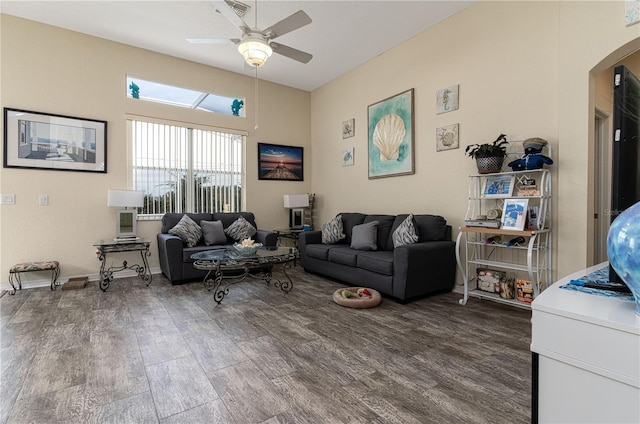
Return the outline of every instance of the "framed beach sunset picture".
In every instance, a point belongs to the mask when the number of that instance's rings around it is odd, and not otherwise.
[[[258,143],[258,172],[259,180],[304,181],[303,152],[303,147],[270,144],[262,143]]]

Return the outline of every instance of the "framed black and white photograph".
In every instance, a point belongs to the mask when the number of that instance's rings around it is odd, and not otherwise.
[[[482,196],[488,198],[504,198],[511,197],[513,192],[515,181],[515,175],[506,175],[504,176],[494,176],[485,178],[482,192]]]
[[[342,138],[344,139],[353,137],[355,134],[355,119],[350,119],[342,122]]]
[[[258,172],[259,180],[304,181],[303,156],[303,147],[270,144],[262,143],[258,143]]]
[[[106,141],[107,131],[107,122],[105,121],[8,108],[4,108],[4,160],[3,164],[5,168],[28,168],[52,170],[80,171],[106,173],[107,169]]]
[[[527,218],[528,210],[528,199],[505,199],[503,209],[501,227],[502,230],[515,230],[520,231],[524,230]]]

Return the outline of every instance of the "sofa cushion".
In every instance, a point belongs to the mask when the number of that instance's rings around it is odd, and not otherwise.
[[[190,262],[194,262],[194,260],[190,258],[193,254],[204,251],[222,249],[227,248],[231,248],[231,245],[222,245],[210,246],[202,245],[198,245],[194,247],[185,247],[182,252],[182,261],[188,263]]]
[[[414,223],[414,219],[412,214],[410,214],[393,230],[392,235],[393,244],[394,248],[396,248],[404,245],[413,244],[419,241],[419,237]]]
[[[366,215],[361,213],[341,213],[340,216],[342,217],[343,231],[345,235],[344,244],[351,245],[352,230],[354,226],[364,223]]]
[[[257,229],[244,218],[245,217],[240,216],[230,225],[224,231],[226,235],[230,237],[234,240],[239,242],[246,239],[251,237],[256,234]]]
[[[367,215],[364,220],[364,224],[365,223],[373,221],[378,221],[377,232],[377,250],[393,250],[393,246],[392,243],[388,243],[390,239],[391,230],[395,220],[395,215]]]
[[[322,225],[321,229],[322,235],[322,244],[334,244],[345,238],[345,235],[343,231],[343,224],[341,215],[337,215],[337,216],[328,222]]]
[[[359,253],[357,257],[357,267],[380,274],[391,276],[393,275],[394,255],[392,251],[383,251],[369,252],[365,251]]]
[[[209,246],[214,245],[223,245],[227,243],[227,236],[224,231],[222,221],[208,221],[202,220],[200,223],[202,229],[204,241],[205,245]]]
[[[354,226],[352,232],[352,239],[350,247],[357,250],[377,250],[377,233],[378,221],[371,221],[369,222]]]
[[[419,242],[434,241],[439,241],[446,240],[445,235],[447,230],[446,225],[447,225],[446,220],[441,216],[424,214],[422,215],[414,215],[414,220],[419,236]]]
[[[357,256],[360,251],[345,246],[341,246],[335,248],[328,251],[328,260],[331,262],[343,264],[349,266],[355,267],[357,263]]]
[[[306,246],[305,251],[305,255],[314,258],[324,260],[328,260],[328,255],[330,250],[338,246],[335,245],[316,244],[310,244]]]
[[[208,213],[165,213],[162,218],[162,223],[161,232],[165,234],[169,233],[169,230],[176,226],[183,216],[187,215],[197,223],[203,220],[212,220],[213,218],[212,214]]]
[[[189,247],[194,247],[198,242],[202,236],[202,232],[201,228],[195,221],[185,214],[175,226],[169,230],[169,234],[176,235],[181,238],[184,243]]]

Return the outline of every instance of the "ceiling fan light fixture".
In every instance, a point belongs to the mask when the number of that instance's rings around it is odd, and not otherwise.
[[[254,36],[249,36],[242,41],[238,46],[238,50],[242,55],[247,63],[252,66],[257,67],[264,65],[273,52],[272,48],[260,37]]]

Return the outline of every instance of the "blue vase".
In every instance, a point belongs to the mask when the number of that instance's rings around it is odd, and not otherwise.
[[[636,302],[636,314],[640,315],[640,201],[621,213],[612,223],[608,234],[607,243],[607,251],[610,264],[632,292]]]

